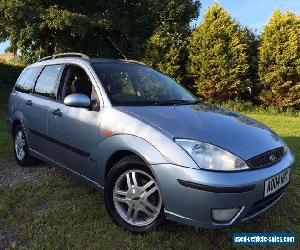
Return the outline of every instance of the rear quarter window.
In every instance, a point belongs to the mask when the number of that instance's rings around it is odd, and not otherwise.
[[[54,98],[55,96],[55,89],[62,67],[62,65],[50,65],[45,67],[37,80],[34,91],[34,93],[45,96],[50,98]]]
[[[42,67],[32,67],[25,69],[22,73],[15,86],[15,90],[22,92],[28,93],[32,91],[34,87],[36,80],[42,69]]]

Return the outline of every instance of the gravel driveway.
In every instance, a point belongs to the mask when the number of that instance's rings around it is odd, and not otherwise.
[[[12,157],[10,158],[0,158],[0,189],[12,189],[20,184],[24,184],[41,185],[45,180],[50,179],[54,177],[72,181],[79,181],[74,177],[65,173],[59,169],[52,167],[42,162],[38,163],[32,167],[22,167],[17,164],[16,159]]]
[[[33,167],[28,168],[26,167],[22,167],[18,165],[14,158],[8,158],[6,159],[0,158],[0,188],[8,189],[13,188],[19,184],[31,184],[40,185],[44,180],[50,176],[51,169],[44,164],[39,164]]]

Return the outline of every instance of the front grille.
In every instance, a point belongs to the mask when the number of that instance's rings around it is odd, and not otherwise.
[[[286,188],[285,186],[274,193],[260,200],[255,202],[252,207],[248,212],[245,217],[250,217],[261,211],[267,207],[271,205],[285,192]]]
[[[268,151],[252,158],[246,161],[247,165],[251,168],[262,168],[270,166],[281,160],[284,154],[284,148],[282,147],[276,149]]]

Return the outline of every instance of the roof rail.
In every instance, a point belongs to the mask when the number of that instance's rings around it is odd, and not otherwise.
[[[54,57],[52,56],[48,56],[43,58],[42,58],[38,60],[38,62],[52,59]]]
[[[131,63],[135,64],[139,64],[144,66],[148,66],[144,63],[139,61],[127,59],[128,60],[124,59],[117,59],[120,61]]]
[[[62,53],[50,56],[45,57],[38,60],[38,62],[59,58],[70,57],[80,57],[85,59],[89,59],[90,58],[86,55],[81,53],[72,52],[70,53]]]

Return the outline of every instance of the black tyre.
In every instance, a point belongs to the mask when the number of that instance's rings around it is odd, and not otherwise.
[[[14,149],[15,157],[19,165],[24,166],[32,166],[35,162],[36,164],[36,159],[31,156],[30,155],[29,149],[25,133],[21,125],[18,125],[14,130],[13,136],[14,142]]]
[[[110,171],[107,177],[104,194],[106,208],[111,218],[120,226],[134,233],[145,233],[159,226],[165,221],[163,205],[161,195],[156,181],[148,167],[137,156],[129,156],[124,158],[115,164]]]

